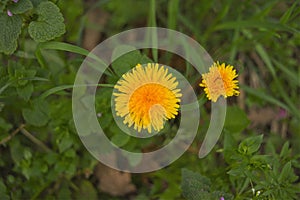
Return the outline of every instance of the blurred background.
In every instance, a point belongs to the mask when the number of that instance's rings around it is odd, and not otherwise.
[[[153,199],[299,199],[300,149],[300,106],[299,101],[300,87],[300,1],[271,0],[267,1],[251,0],[170,0],[146,1],[122,0],[52,1],[59,9],[64,19],[65,32],[58,37],[41,41],[32,36],[29,22],[36,20],[40,14],[38,10],[39,0],[31,0],[33,7],[22,14],[22,31],[17,41],[18,46],[14,52],[0,55],[0,199],[130,199],[134,200]],[[215,61],[225,62],[236,67],[239,76],[240,96],[228,98],[228,106],[224,129],[218,143],[207,157],[199,160],[198,152],[210,122],[211,101],[207,101],[203,91],[198,85],[202,78],[191,65],[178,56],[160,50],[156,52],[146,50],[130,53],[111,65],[112,70],[125,66],[129,69],[135,66],[137,62],[146,63],[154,60],[173,67],[185,75],[199,95],[201,118],[198,134],[187,152],[168,167],[155,172],[140,174],[133,174],[116,171],[100,163],[90,155],[81,142],[77,134],[72,117],[72,86],[77,72],[86,55],[86,50],[90,51],[105,39],[123,31],[146,26],[157,26],[176,30],[193,38],[203,46]],[[141,141],[123,134],[113,121],[110,105],[112,88],[100,86],[96,98],[96,109],[99,121],[107,136],[118,146],[134,152],[150,152],[163,146],[173,139],[179,124],[179,119],[171,120],[158,136]],[[103,76],[101,83],[114,84],[121,76]],[[1,42],[10,37],[5,31],[6,24],[1,20]],[[1,14],[6,16],[5,6]],[[20,5],[26,0],[19,0]]]

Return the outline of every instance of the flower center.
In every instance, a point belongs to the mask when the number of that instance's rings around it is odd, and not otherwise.
[[[145,84],[140,87],[133,92],[130,98],[129,103],[129,108],[130,116],[135,123],[139,124],[143,124],[143,126],[148,126],[151,122],[155,130],[160,130],[163,126],[164,119],[170,118],[169,113],[173,111],[172,107],[178,102],[175,95],[172,91],[165,87],[159,84],[155,83],[148,83],[150,84]]]

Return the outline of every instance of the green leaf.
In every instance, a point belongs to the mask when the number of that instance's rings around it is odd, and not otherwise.
[[[38,127],[46,125],[49,119],[48,112],[47,107],[48,109],[48,106],[45,101],[41,101],[37,100],[35,102],[34,100],[33,108],[24,108],[22,111],[23,116],[26,122],[30,124]]]
[[[280,158],[284,158],[283,159],[287,158],[291,151],[290,152],[289,145],[289,141],[286,141],[283,146],[280,153]]]
[[[64,132],[60,140],[57,140],[57,143],[59,150],[60,153],[64,152],[66,150],[71,147],[73,143],[72,139],[69,134],[68,132]]]
[[[228,21],[225,23],[220,23],[220,25],[215,26],[214,29],[215,31],[220,30],[236,29],[237,28],[241,29],[254,28],[260,28],[270,30],[286,31],[288,32],[295,33],[299,34],[299,30],[295,29],[290,26],[276,22],[261,21],[253,20],[245,20],[243,21]]]
[[[229,163],[232,156],[233,155],[235,154],[235,149],[237,149],[237,143],[233,136],[230,132],[226,131],[224,131],[224,158],[227,163]]]
[[[126,45],[121,45],[114,50],[112,56],[113,61],[112,66],[115,72],[118,76],[122,76],[123,74],[127,72],[132,68],[136,66],[139,62],[142,56],[140,52],[136,50],[134,49],[136,48]],[[128,53],[117,58],[116,57],[117,55],[121,54],[125,51],[132,51]],[[117,59],[115,60],[114,60],[115,58]]]
[[[67,182],[68,181],[63,181],[61,185],[60,186],[57,196],[57,199],[71,199],[71,190],[70,192],[69,186]]]
[[[30,0],[20,0],[16,3],[11,4],[8,6],[8,10],[9,10],[14,14],[21,14],[26,12],[27,11],[31,10],[33,7],[33,6]]]
[[[258,151],[260,147],[262,142],[263,142],[263,135],[258,135],[260,136],[256,136],[250,137],[246,139],[241,142],[238,149],[240,153],[247,155],[250,155]]]
[[[18,95],[24,99],[26,101],[28,101],[30,98],[34,90],[33,86],[34,85],[30,83],[28,84],[23,87],[17,87],[17,91]]]
[[[97,191],[94,187],[92,183],[86,180],[82,180],[79,189],[75,194],[75,199],[82,200],[80,199],[84,199],[97,200],[98,199],[97,195]]]
[[[2,13],[3,14],[0,14],[0,52],[2,52],[6,54],[11,54],[16,50],[17,46],[17,40],[21,32],[22,24],[22,19],[20,16],[16,15],[11,16],[11,17],[6,14]]]
[[[38,6],[36,11],[38,15],[38,17],[37,21],[33,21],[29,24],[29,28],[28,30],[30,35],[35,41],[39,42],[43,42],[51,40],[65,33],[65,30],[64,19],[59,9],[54,3],[50,2],[43,2],[38,5]]]
[[[8,132],[12,127],[12,125],[11,124],[7,122],[8,121],[0,117],[0,129],[2,129],[1,133],[2,132],[3,133],[4,132]]]
[[[30,0],[32,3],[34,7],[36,7],[42,2],[46,2],[49,0]]]
[[[181,183],[182,193],[184,197],[190,200],[200,200],[209,199],[210,186],[211,184],[209,179],[199,174],[192,171],[186,169],[182,169],[182,179]]]
[[[283,24],[287,23],[291,16],[291,15],[293,12],[295,8],[299,2],[300,1],[295,1],[292,6],[288,9],[287,9],[283,15],[280,19],[280,22]]]
[[[287,181],[288,181],[288,179],[292,174],[293,176],[293,172],[291,162],[289,162],[285,164],[279,177],[279,179],[278,179],[280,183]]]
[[[229,106],[227,109],[226,113],[226,117],[224,127],[227,130],[232,133],[238,133],[242,131],[248,126],[250,122],[247,117],[247,116],[243,110],[236,106]]]
[[[23,152],[24,149],[22,147],[19,141],[20,140],[12,140],[10,144],[10,150],[11,156],[13,160],[16,164],[19,164],[21,160],[22,160],[24,155]]]
[[[72,45],[67,43],[52,41],[50,42],[44,43],[40,43],[38,46],[36,53],[36,55],[38,62],[42,65],[40,66],[45,67],[45,61],[42,54],[41,50],[58,50],[70,52],[86,56],[93,59],[95,61],[96,61],[97,66],[92,66],[94,65],[90,66],[95,68],[94,69],[101,71],[106,74],[110,76],[112,75],[109,68],[108,71],[105,71],[103,67],[104,66],[106,66],[105,62],[100,59],[99,57],[92,53],[87,50],[75,45]]]
[[[2,182],[4,181],[0,180],[0,189],[1,199],[5,200],[9,200],[10,198],[7,194],[7,190],[6,185]]]
[[[240,167],[235,167],[228,171],[227,174],[231,175],[229,176],[245,177],[244,173],[246,169],[244,168],[246,167],[238,166]]]
[[[111,143],[112,142],[119,147],[121,147],[128,143],[130,139],[130,136],[125,133],[119,132],[120,133],[116,133],[111,139]]]

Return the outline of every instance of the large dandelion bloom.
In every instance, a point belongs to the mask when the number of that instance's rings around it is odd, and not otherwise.
[[[219,64],[219,62],[218,62],[216,63],[215,63],[210,67],[209,72],[202,75],[203,81],[199,84],[202,88],[203,87],[208,99],[214,101],[212,102],[216,102],[219,97],[222,96],[226,97],[235,95],[239,95],[239,91],[238,90],[239,88],[237,84],[239,80],[234,80],[238,75],[237,76],[236,71],[231,65],[227,65],[225,68],[225,63]]]
[[[115,105],[116,115],[124,118],[123,124],[127,124],[130,128],[133,124],[135,129],[139,132],[143,129],[146,129],[150,134],[153,130],[158,131],[162,129],[165,121],[175,117],[178,113],[180,98],[182,95],[177,87],[178,83],[171,73],[168,73],[168,69],[156,64],[148,63],[146,67],[142,67],[139,63],[131,72],[125,73],[115,86],[116,92],[112,93],[115,97]]]

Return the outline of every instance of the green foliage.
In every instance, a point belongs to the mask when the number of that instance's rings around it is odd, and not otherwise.
[[[39,4],[36,10],[36,15],[37,13],[38,17],[36,21],[33,21],[29,24],[28,31],[30,35],[35,41],[39,42],[43,42],[51,40],[65,33],[65,30],[64,19],[57,6],[51,2],[41,2],[43,3]]]
[[[0,35],[0,52],[3,52],[7,54],[11,54],[12,53],[16,50],[17,46],[17,40],[21,32],[22,24],[22,19],[21,17],[17,15],[10,17],[7,15],[3,13],[0,13],[0,28],[1,26]]]
[[[242,131],[248,126],[250,122],[247,117],[245,112],[237,106],[230,106],[227,108],[225,121],[224,125],[224,129],[225,129],[230,132],[234,133],[238,133]]]
[[[250,1],[186,0],[183,5],[179,0],[161,1],[112,1],[79,1],[20,0],[16,3],[11,0],[0,0],[0,182],[0,199],[162,199],[215,199],[255,200],[270,199],[299,199],[300,140],[299,95],[299,59],[296,55],[300,44],[299,1]],[[148,25],[165,27],[185,33],[200,43],[212,55],[213,59],[234,65],[245,82],[240,84],[240,89],[246,95],[238,101],[243,109],[236,105],[236,98],[229,98],[223,135],[209,155],[202,159],[198,158],[199,147],[209,125],[210,111],[210,103],[206,101],[202,91],[197,86],[201,77],[192,66],[177,56],[156,49],[140,51],[130,46],[120,46],[114,50],[112,58],[114,61],[101,78],[95,98],[95,107],[99,123],[109,138],[115,145],[132,152],[151,152],[169,143],[173,139],[180,122],[176,119],[166,124],[162,132],[154,137],[143,139],[132,137],[122,132],[115,121],[111,109],[113,86],[125,72],[130,70],[139,63],[144,64],[155,61],[172,66],[186,76],[199,96],[201,118],[198,135],[189,149],[176,161],[169,166],[156,172],[143,174],[131,174],[133,184],[137,186],[137,192],[127,196],[113,197],[97,189],[100,181],[91,176],[98,161],[92,157],[82,144],[77,134],[73,121],[71,100],[74,80],[77,72],[85,56],[89,55],[97,64],[102,62],[98,57],[81,47],[84,43],[83,36],[87,27],[99,30],[100,41],[124,30]],[[262,109],[266,106],[272,108],[276,114],[272,123],[263,124],[259,127],[252,126],[251,109]],[[107,18],[100,19],[106,23],[94,24],[88,21],[88,12],[96,8]],[[286,110],[287,116],[281,117],[277,113],[278,108]],[[129,160],[130,164],[134,165],[143,160],[142,156],[134,160]],[[118,53],[126,50],[131,51],[117,58]],[[88,96],[83,102],[92,100]]]
[[[185,198],[189,200],[200,200],[215,199],[219,199],[222,197],[225,199],[233,199],[232,195],[231,194],[227,194],[223,192],[219,191],[212,191],[211,188],[211,181],[207,178],[199,174],[186,169],[182,169],[182,179],[181,186],[183,193],[182,193]]]
[[[22,14],[34,8],[33,7],[33,6],[30,0],[19,0],[18,3],[14,3],[7,6],[8,10],[9,10],[14,14]]]
[[[64,19],[58,7],[53,3],[49,1],[41,1],[19,0],[18,2],[6,1],[1,3],[2,7],[2,12],[0,12],[0,26],[2,27],[0,30],[0,52],[7,54],[12,54],[17,49],[18,43],[18,39],[21,33],[22,29],[28,29],[29,34],[35,41],[39,42],[43,42],[48,41],[60,36],[65,33],[65,28]],[[11,17],[7,12],[11,12]]]

